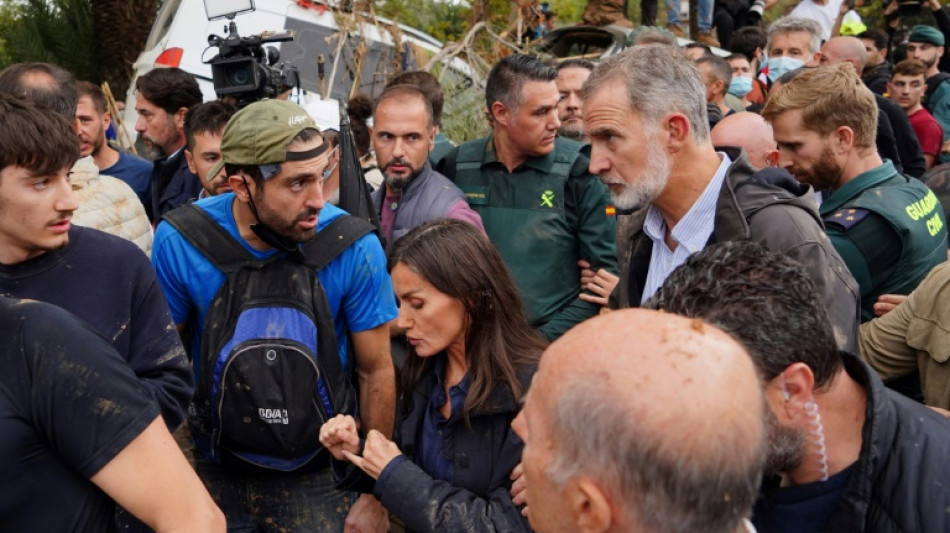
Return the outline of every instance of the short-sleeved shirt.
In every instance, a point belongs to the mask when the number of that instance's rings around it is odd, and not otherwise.
[[[940,155],[940,149],[943,142],[943,130],[938,121],[924,108],[920,108],[919,110],[908,116],[909,121],[917,136],[922,152],[937,157]]]
[[[111,344],[74,316],[55,305],[0,297],[0,415],[0,529],[7,531],[63,532],[114,531],[114,502],[89,480],[114,458],[159,416],[159,408],[151,393],[139,381]]]
[[[377,237],[371,233],[363,236],[317,273],[326,294],[333,315],[341,360],[346,364],[348,347],[347,332],[360,332],[375,328],[395,318],[397,313],[391,280],[387,272],[385,255]],[[193,354],[200,353],[200,339],[209,305],[225,279],[225,275],[197,250],[170,224],[162,221],[157,228],[153,248],[152,261],[169,304],[174,321],[179,325],[194,317]],[[258,259],[265,259],[274,255],[276,250],[261,251],[250,246],[241,236],[233,215],[234,193],[228,193],[200,200],[194,204],[199,207]],[[317,232],[346,212],[328,203],[320,213]],[[196,379],[200,371],[196,367]]]
[[[149,189],[151,176],[153,169],[153,163],[134,155],[119,151],[119,159],[115,164],[106,169],[100,169],[100,174],[112,176],[122,180],[130,186],[144,205],[145,205],[149,197]]]

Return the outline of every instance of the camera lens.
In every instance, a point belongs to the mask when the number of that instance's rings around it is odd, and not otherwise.
[[[246,85],[251,82],[251,74],[247,68],[239,68],[230,72],[228,79],[228,84],[231,86],[241,86]]]

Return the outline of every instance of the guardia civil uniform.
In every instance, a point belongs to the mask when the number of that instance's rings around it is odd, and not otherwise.
[[[529,321],[549,340],[554,340],[574,325],[599,312],[599,306],[579,299],[580,287],[578,260],[587,260],[595,270],[602,267],[616,274],[616,238],[615,215],[606,186],[588,172],[589,160],[583,152],[584,145],[568,139],[556,138],[554,150],[545,156],[530,158],[510,173],[496,157],[493,138],[489,137],[465,143],[448,154],[439,164],[440,172],[452,179],[463,192],[470,206],[481,216],[487,235],[503,257],[519,289]]]
[[[945,217],[936,195],[919,180],[899,174],[889,160],[882,165],[862,173],[829,195],[820,206],[820,213],[825,224],[827,234],[859,284],[861,292],[862,322],[874,318],[873,305],[881,294],[909,294],[924,278],[933,267],[947,260],[947,234]]]

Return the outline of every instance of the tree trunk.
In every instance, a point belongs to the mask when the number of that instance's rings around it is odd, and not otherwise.
[[[108,82],[117,98],[122,99],[129,87],[131,80],[133,63],[143,49],[159,7],[159,0],[92,0],[93,18],[97,39],[96,45],[99,64],[98,70],[101,81]]]

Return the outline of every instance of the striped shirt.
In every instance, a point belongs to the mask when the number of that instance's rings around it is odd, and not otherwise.
[[[670,250],[665,241],[666,225],[662,216],[656,208],[651,205],[648,209],[643,229],[647,236],[654,242],[645,285],[641,298],[641,306],[657,291],[672,271],[686,260],[688,256],[703,249],[709,240],[714,228],[717,200],[728,169],[732,162],[728,155],[722,152],[717,152],[721,159],[721,164],[701,195],[681,220],[672,228],[671,237],[677,244],[674,250]]]

